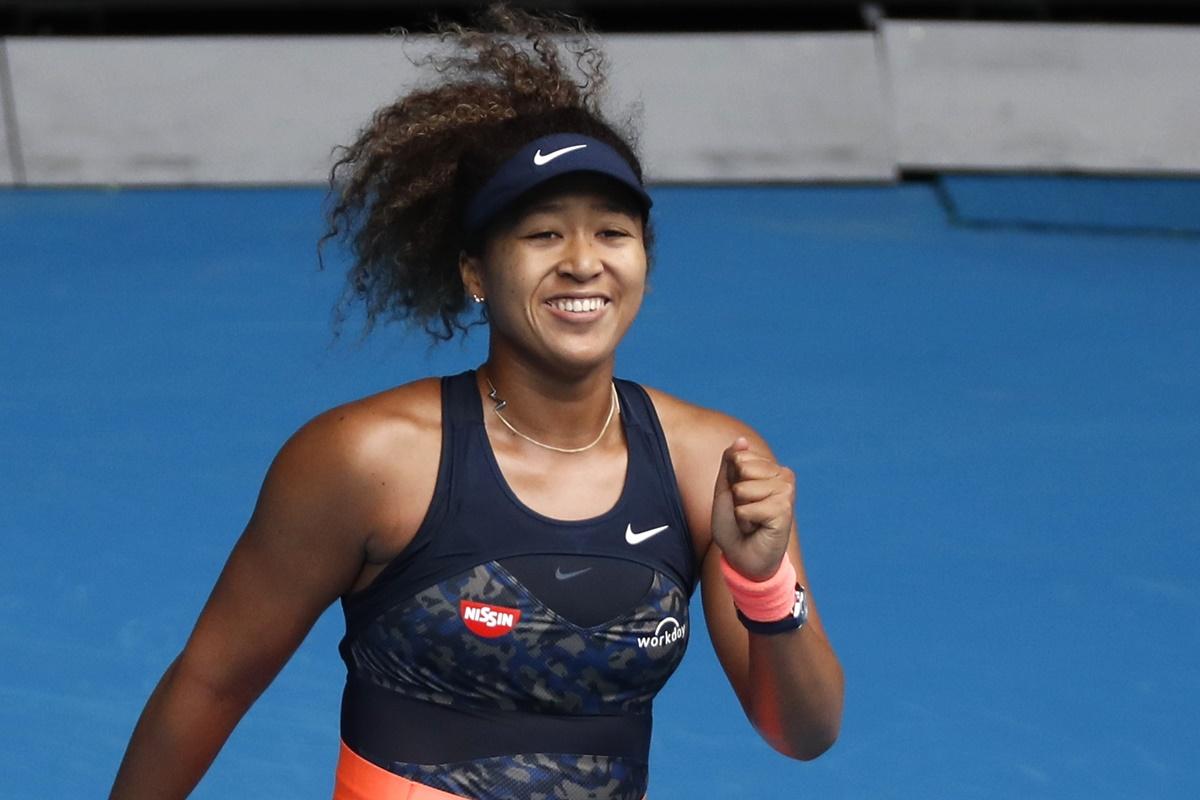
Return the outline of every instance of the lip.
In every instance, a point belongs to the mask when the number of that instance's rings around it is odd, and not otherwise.
[[[545,300],[542,305],[547,309],[552,316],[567,323],[580,324],[592,322],[604,316],[611,305],[611,300],[606,296],[594,293],[582,294],[564,293],[555,295]],[[604,301],[597,310],[585,312],[569,312],[561,310],[553,305],[553,301],[561,299],[588,299],[591,298],[599,298]]]

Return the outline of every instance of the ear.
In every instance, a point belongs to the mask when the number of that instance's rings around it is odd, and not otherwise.
[[[479,257],[468,255],[464,249],[459,255],[459,269],[462,282],[466,293],[470,295],[486,297],[482,278],[483,274],[482,261]]]

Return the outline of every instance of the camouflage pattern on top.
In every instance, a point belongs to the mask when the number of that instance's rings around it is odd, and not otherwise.
[[[625,615],[592,628],[579,628],[537,600],[497,562],[488,562],[435,585],[388,609],[363,629],[344,652],[351,674],[408,697],[448,705],[566,714],[649,713],[651,701],[683,657],[688,639],[688,603],[685,591],[657,572],[642,602]],[[497,638],[482,638],[470,632],[460,617],[460,598],[519,609],[521,616],[513,631]]]
[[[543,800],[642,800],[648,780],[646,764],[627,759],[553,754],[523,754],[482,759],[443,765],[418,765],[394,763],[391,771],[423,784],[468,798]]]
[[[343,652],[352,675],[409,698],[447,706],[533,713],[593,715],[649,714],[652,700],[683,657],[688,638],[688,597],[682,588],[656,571],[642,600],[624,615],[591,628],[578,627],[542,603],[497,562],[488,562],[430,587],[384,611],[357,634]],[[513,798],[572,800],[641,800],[649,778],[647,759],[580,753],[516,753],[441,764],[389,763],[390,772],[474,800],[506,800]],[[512,629],[492,639],[474,634],[461,617],[460,600],[519,610],[521,615]]]

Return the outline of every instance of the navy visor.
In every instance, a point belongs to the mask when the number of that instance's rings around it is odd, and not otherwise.
[[[630,188],[647,212],[653,203],[629,163],[608,144],[584,135],[564,133],[546,136],[530,142],[502,165],[469,202],[464,217],[464,229],[469,234],[475,234],[523,194],[550,179],[569,173],[590,172],[607,176]]]

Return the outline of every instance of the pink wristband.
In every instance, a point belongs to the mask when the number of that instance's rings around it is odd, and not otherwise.
[[[750,620],[761,622],[774,622],[790,616],[795,602],[796,582],[795,568],[786,555],[774,575],[762,581],[754,581],[738,573],[721,554],[720,559],[721,572],[732,596],[735,606]]]

